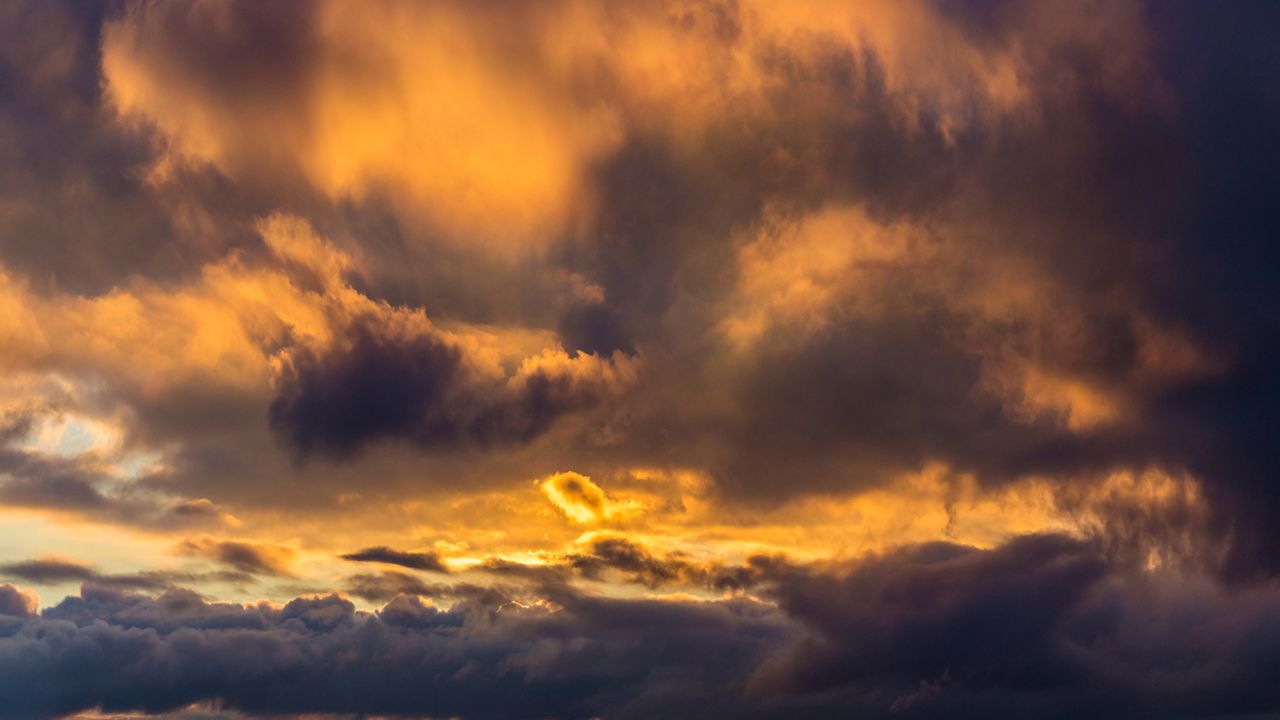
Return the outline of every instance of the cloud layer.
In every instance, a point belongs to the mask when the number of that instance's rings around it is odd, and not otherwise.
[[[1239,593],[1222,592],[1210,579],[1173,573],[1145,575],[1108,560],[1095,546],[1062,536],[1030,536],[989,551],[941,543],[907,547],[851,566],[810,567],[760,557],[750,565],[751,585],[760,596],[706,602],[605,599],[580,594],[564,586],[544,586],[537,595],[471,594],[444,611],[417,594],[398,594],[375,613],[360,612],[338,595],[301,597],[282,606],[211,603],[189,591],[172,590],[153,598],[90,585],[36,617],[21,590],[2,585],[8,604],[0,621],[0,698],[14,717],[38,717],[87,709],[167,711],[206,701],[228,711],[277,714],[366,712],[426,716],[505,717],[680,716],[804,717],[853,712],[870,717],[948,717],[975,712],[986,717],[1073,717],[1086,711],[1104,718],[1159,711],[1190,717],[1265,711],[1279,701],[1266,669],[1280,659],[1280,640],[1274,632],[1280,601],[1274,585]]]
[[[1187,2],[641,0],[468,3],[449,0],[81,2],[19,0],[0,7],[0,580],[0,625],[0,714],[41,717],[83,712],[333,713],[479,717],[1216,716],[1280,711],[1264,669],[1275,665],[1280,500],[1272,449],[1280,404],[1280,309],[1274,289],[1280,8],[1244,1],[1226,12]]]

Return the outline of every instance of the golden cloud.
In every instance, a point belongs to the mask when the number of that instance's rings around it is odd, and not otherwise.
[[[663,132],[679,142],[738,117],[768,118],[776,111],[770,94],[801,76],[820,76],[834,58],[854,65],[856,74],[879,77],[903,125],[935,124],[947,137],[981,118],[1018,111],[1026,102],[1033,46],[981,42],[924,0],[852,3],[817,0],[732,3],[673,0],[618,5],[578,0],[492,7],[470,3],[381,0],[356,4],[333,0],[271,8],[207,0],[179,5],[134,2],[103,31],[103,71],[109,96],[123,117],[155,126],[170,143],[165,161],[210,163],[236,178],[301,179],[335,200],[389,194],[405,214],[466,242],[507,250],[535,247],[592,215],[589,173],[636,132]],[[1071,37],[1102,46],[1138,23],[1111,2],[1099,7],[1113,23],[1088,24],[1045,7],[1016,22],[1050,38]],[[857,111],[835,88],[814,102],[839,115]],[[1136,30],[1123,37],[1123,58],[1140,55],[1141,33]],[[1137,60],[1116,60],[1117,85],[1138,73]]]
[[[548,500],[573,522],[582,525],[596,525],[604,522],[634,517],[643,512],[644,508],[642,504],[634,500],[621,501],[612,498],[589,478],[572,471],[553,474],[539,481],[539,487]]]

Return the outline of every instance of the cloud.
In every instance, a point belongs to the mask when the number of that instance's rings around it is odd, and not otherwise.
[[[397,565],[411,569],[447,573],[448,569],[437,553],[431,552],[412,552],[396,550],[385,546],[375,546],[339,556],[343,559],[358,562],[372,562]]]
[[[297,556],[297,551],[289,547],[275,544],[235,540],[227,540],[205,536],[183,540],[177,547],[179,553],[203,557],[244,573],[288,577],[292,577],[292,568]]]
[[[537,485],[548,500],[570,520],[576,524],[593,525],[609,521],[625,520],[643,512],[643,505],[633,500],[624,501],[611,498],[589,478],[571,471],[555,473],[541,480]]]
[[[350,603],[336,596],[295,599],[279,609],[206,603],[189,595],[170,593],[157,598],[93,592],[68,600],[0,640],[0,664],[6,672],[0,695],[15,716],[62,714],[85,708],[168,710],[217,695],[227,707],[252,712],[340,712],[358,706],[393,714],[489,716],[585,716],[603,708],[618,685],[649,681],[677,693],[675,702],[658,697],[636,699],[654,708],[693,709],[699,686],[714,687],[742,666],[741,658],[708,667],[680,667],[685,676],[662,666],[697,648],[736,649],[755,658],[779,627],[766,611],[753,617],[750,608],[669,606],[665,603],[584,601],[561,613],[514,607],[471,618],[466,609],[436,611],[412,600],[393,601],[377,615],[354,612]],[[617,654],[615,642],[639,625],[648,628],[650,638],[627,654]],[[90,669],[99,690],[88,690],[70,671],[73,666]],[[53,632],[73,642],[56,645],[40,638]],[[752,627],[757,637],[733,634],[740,623]],[[166,655],[178,663],[162,673],[155,672]],[[30,684],[38,676],[48,684]],[[344,655],[360,662],[338,661]]]
[[[101,297],[36,293],[22,280],[0,276],[0,303],[11,291],[13,327],[0,326],[9,342],[0,361],[17,374],[61,378],[74,389],[64,409],[108,417],[125,442],[119,452],[155,451],[159,460],[144,477],[116,479],[97,457],[79,461],[7,455],[15,469],[7,490],[11,503],[42,507],[75,504],[86,512],[126,521],[154,514],[154,525],[235,524],[237,519],[216,500],[238,485],[261,487],[248,479],[275,463],[288,475],[288,457],[277,457],[260,427],[269,423],[293,455],[321,454],[348,459],[379,441],[398,441],[430,450],[528,444],[570,417],[590,413],[629,391],[639,381],[640,359],[619,353],[609,358],[563,351],[552,332],[493,331],[452,322],[449,331],[433,324],[420,308],[391,305],[368,297],[350,284],[359,262],[296,218],[274,215],[256,224],[266,254],[232,253],[203,267],[199,280],[181,287],[138,279]],[[57,493],[49,483],[32,474],[59,475]],[[172,497],[178,486],[190,491],[187,497]]]
[[[122,479],[94,453],[68,456],[56,456],[40,452],[0,446],[0,502],[8,506],[50,510],[78,515],[91,519],[162,530],[233,525],[238,521],[222,508],[206,499],[185,500],[147,489],[132,479]]]
[[[1245,639],[1278,610],[1275,586],[1259,587],[1243,598],[1202,576],[1137,573],[1104,560],[1093,545],[1057,536],[1026,536],[986,552],[948,544],[927,544],[885,554],[836,574],[772,567],[773,585],[767,592],[783,610],[817,632],[785,655],[767,662],[753,677],[754,689],[762,693],[805,692],[819,697],[878,698],[886,710],[939,718],[967,711],[1006,717],[1038,712],[1069,716],[1084,706],[1115,717],[1162,707],[1175,714],[1213,713],[1226,702],[1259,709],[1275,704],[1274,691],[1252,683],[1251,660],[1278,652],[1268,639],[1257,642]],[[1182,652],[1214,658],[1209,666],[1188,664],[1164,651],[1173,644]],[[1200,634],[1187,643],[1187,627],[1172,619],[1182,614]]]
[[[86,581],[97,575],[91,568],[69,561],[53,558],[47,558],[0,565],[0,575],[42,584]]]
[[[436,595],[436,586],[428,584],[417,577],[406,573],[389,571],[376,574],[358,574],[350,576],[346,581],[345,590],[353,595],[371,602],[386,602],[400,595]]]
[[[277,378],[277,394],[271,405],[271,424],[280,437],[304,456],[314,452],[347,457],[365,445],[380,439],[403,439],[426,449],[528,442],[544,433],[563,416],[585,411],[621,394],[636,380],[635,360],[619,353],[608,359],[550,351],[528,359],[505,381],[486,376],[468,362],[461,347],[442,336],[409,324],[385,324],[372,317],[357,317],[333,346],[318,353],[303,347],[289,354]]]
[[[122,472],[120,465],[135,459],[115,443],[92,442],[86,448],[62,447],[62,441],[48,447],[36,440],[39,427],[56,427],[64,438],[70,425],[61,417],[63,410],[56,402],[22,408],[5,413],[5,424],[0,432],[0,502],[8,506],[56,511],[94,520],[125,524],[157,530],[234,525],[239,521],[222,507],[205,498],[184,499],[160,488],[149,488],[131,473]]]
[[[603,537],[594,539],[588,544],[585,552],[569,554],[567,563],[583,576],[594,579],[600,579],[603,570],[610,569],[623,573],[628,580],[654,588],[674,585],[693,586],[727,585],[730,581],[728,571],[717,572],[715,565],[699,565],[677,554],[660,557],[632,541],[618,537]]]
[[[170,570],[154,570],[129,573],[103,573],[90,566],[59,558],[41,558],[0,565],[0,577],[14,578],[38,585],[58,585],[74,583],[101,589],[130,590],[151,592],[170,589],[199,582],[227,582],[241,584],[253,582],[252,576],[243,571],[189,572]]]
[[[1280,596],[1272,586],[1229,592],[1206,576],[1144,571],[1107,560],[1093,543],[1043,535],[1018,538],[990,551],[939,542],[909,547],[850,563],[803,565],[781,560],[754,564],[754,593],[770,602],[740,598],[705,602],[609,599],[557,587],[535,602],[459,588],[436,588],[432,594],[459,598],[447,609],[414,595],[395,595],[376,613],[361,612],[340,595],[305,596],[283,605],[211,603],[188,591],[171,590],[155,598],[88,586],[37,617],[18,618],[0,638],[0,696],[18,717],[62,714],[84,709],[165,711],[218,697],[227,710],[252,713],[373,712],[410,715],[612,717],[681,716],[816,717],[854,713],[870,717],[944,717],[975,709],[990,717],[1070,717],[1087,707],[1104,718],[1165,711],[1192,717],[1265,711],[1279,700],[1264,671],[1280,651],[1270,627],[1280,611]]]
[[[5,88],[0,97],[0,123],[7,160],[0,178],[3,226],[0,230],[0,250],[7,271],[35,279],[38,287],[99,295],[131,277],[165,277],[188,272],[232,247],[246,244],[245,223],[250,217],[237,192],[204,172],[178,172],[181,181],[162,188],[148,182],[147,168],[156,161],[158,149],[151,132],[118,124],[103,97],[101,54],[102,25],[116,10],[108,6],[23,0],[7,5],[0,17]]]
[[[615,122],[605,110],[583,116],[567,103],[572,89],[549,87],[540,81],[539,61],[514,43],[512,20],[499,14],[447,4],[376,3],[357,11],[336,2],[265,11],[250,4],[204,4],[174,9],[135,3],[103,29],[103,67],[110,99],[125,116],[153,124],[169,139],[174,155],[212,164],[238,178],[276,166],[278,180],[300,179],[335,199],[391,193],[409,213],[449,232],[466,233],[496,246],[513,240],[529,242],[569,221],[577,200],[583,166],[613,143]],[[232,78],[247,74],[258,80],[233,92]],[[541,24],[555,21],[541,12],[526,12],[527,20]],[[273,52],[260,52],[269,37]]]
[[[8,584],[0,584],[0,615],[23,617],[34,616],[39,605],[39,599],[34,592]]]
[[[223,701],[230,712],[579,717],[1186,716],[1273,712],[1280,497],[1272,461],[1280,393],[1274,263],[1279,9],[1248,2],[1225,14],[1182,2],[987,3],[669,0],[634,3],[299,2],[18,2],[0,8],[0,437],[0,503],[25,535],[0,571],[26,584],[82,582],[81,593],[37,615],[26,592],[2,585],[0,706],[33,717],[85,709],[153,711]],[[128,526],[130,542],[177,545],[197,570],[119,572],[38,557],[81,541],[84,522]],[[217,603],[174,585],[251,584],[279,598],[333,582],[383,610],[369,614],[341,595],[304,596],[281,605]],[[349,576],[335,554],[380,565]],[[445,570],[450,583],[430,583],[406,570]]]

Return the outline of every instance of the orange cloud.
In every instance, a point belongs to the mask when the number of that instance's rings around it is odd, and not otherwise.
[[[637,381],[638,361],[620,354],[612,358],[565,354],[552,334],[459,326],[456,332],[436,327],[421,310],[392,306],[368,298],[346,283],[346,274],[356,269],[355,260],[318,236],[303,221],[279,214],[262,220],[257,227],[272,257],[266,262],[252,261],[237,252],[205,267],[194,284],[178,286],[143,280],[95,298],[68,294],[42,296],[0,271],[0,338],[5,340],[0,360],[9,370],[62,370],[105,376],[120,388],[157,397],[179,384],[197,381],[244,392],[263,393],[294,347],[326,348],[355,317],[375,317],[400,333],[433,335],[462,351],[468,372],[483,383],[506,383],[513,388],[546,381],[570,391],[620,392]],[[503,366],[514,359],[518,369],[509,374]]]
[[[589,478],[575,472],[561,472],[548,476],[539,482],[539,486],[545,496],[567,517],[575,523],[583,525],[595,525],[607,521],[633,517],[643,511],[643,506],[635,501],[619,501],[611,498]]]
[[[122,116],[156,127],[169,142],[168,162],[208,162],[237,178],[287,183],[299,178],[333,199],[390,195],[404,214],[467,243],[509,250],[536,247],[591,215],[590,173],[632,134],[659,131],[678,139],[696,139],[709,128],[743,118],[766,120],[776,112],[770,93],[793,84],[796,76],[821,76],[833,60],[852,63],[857,74],[880,79],[903,125],[935,124],[947,137],[981,118],[1018,111],[1026,102],[1034,46],[980,41],[924,0],[851,3],[818,0],[730,3],[671,0],[620,5],[578,0],[516,5],[380,0],[356,4],[336,0],[272,7],[206,0],[178,5],[135,2],[104,30],[102,53],[107,92]],[[1047,8],[1012,21],[1050,39],[1067,37],[1107,47],[1125,57],[1141,54],[1136,19],[1107,3],[1110,24],[1091,25]],[[837,88],[821,86],[815,102],[837,115],[854,112]],[[1137,61],[1116,61],[1120,79],[1136,74]]]
[[[752,235],[739,242],[738,257],[740,275],[736,293],[727,304],[727,314],[719,327],[733,345],[745,350],[773,326],[808,335],[826,326],[832,315],[848,303],[874,304],[882,301],[876,294],[861,291],[862,282],[879,268],[892,264],[923,262],[930,251],[922,231],[903,223],[884,225],[873,220],[861,206],[835,206],[796,219],[775,213]]]
[[[200,2],[180,7],[135,4],[103,34],[103,64],[110,94],[122,114],[152,123],[170,139],[178,156],[214,164],[233,174],[255,170],[261,159],[298,171],[317,189],[334,198],[361,197],[385,191],[401,201],[402,208],[434,225],[498,246],[511,241],[536,241],[567,221],[580,192],[584,165],[617,142],[617,131],[608,112],[578,113],[561,89],[548,86],[537,67],[519,56],[512,33],[525,29],[471,6],[430,3],[378,2],[362,3],[326,2],[283,22],[282,32],[297,34],[297,57],[277,58],[285,67],[262,84],[235,89],[240,101],[231,101],[219,74],[230,71],[185,54],[184,39],[215,47],[255,41],[245,35],[253,12],[229,3]],[[202,60],[218,61],[214,52]]]

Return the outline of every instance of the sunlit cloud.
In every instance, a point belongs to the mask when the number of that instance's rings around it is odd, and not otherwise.
[[[0,546],[0,715],[27,717],[987,717],[1264,716],[1280,703],[1262,668],[1276,666],[1280,522],[1273,447],[1280,397],[1273,246],[1278,12],[1259,3],[1220,12],[1182,3],[692,0],[497,2],[300,0],[294,3],[20,0],[0,6]]]

